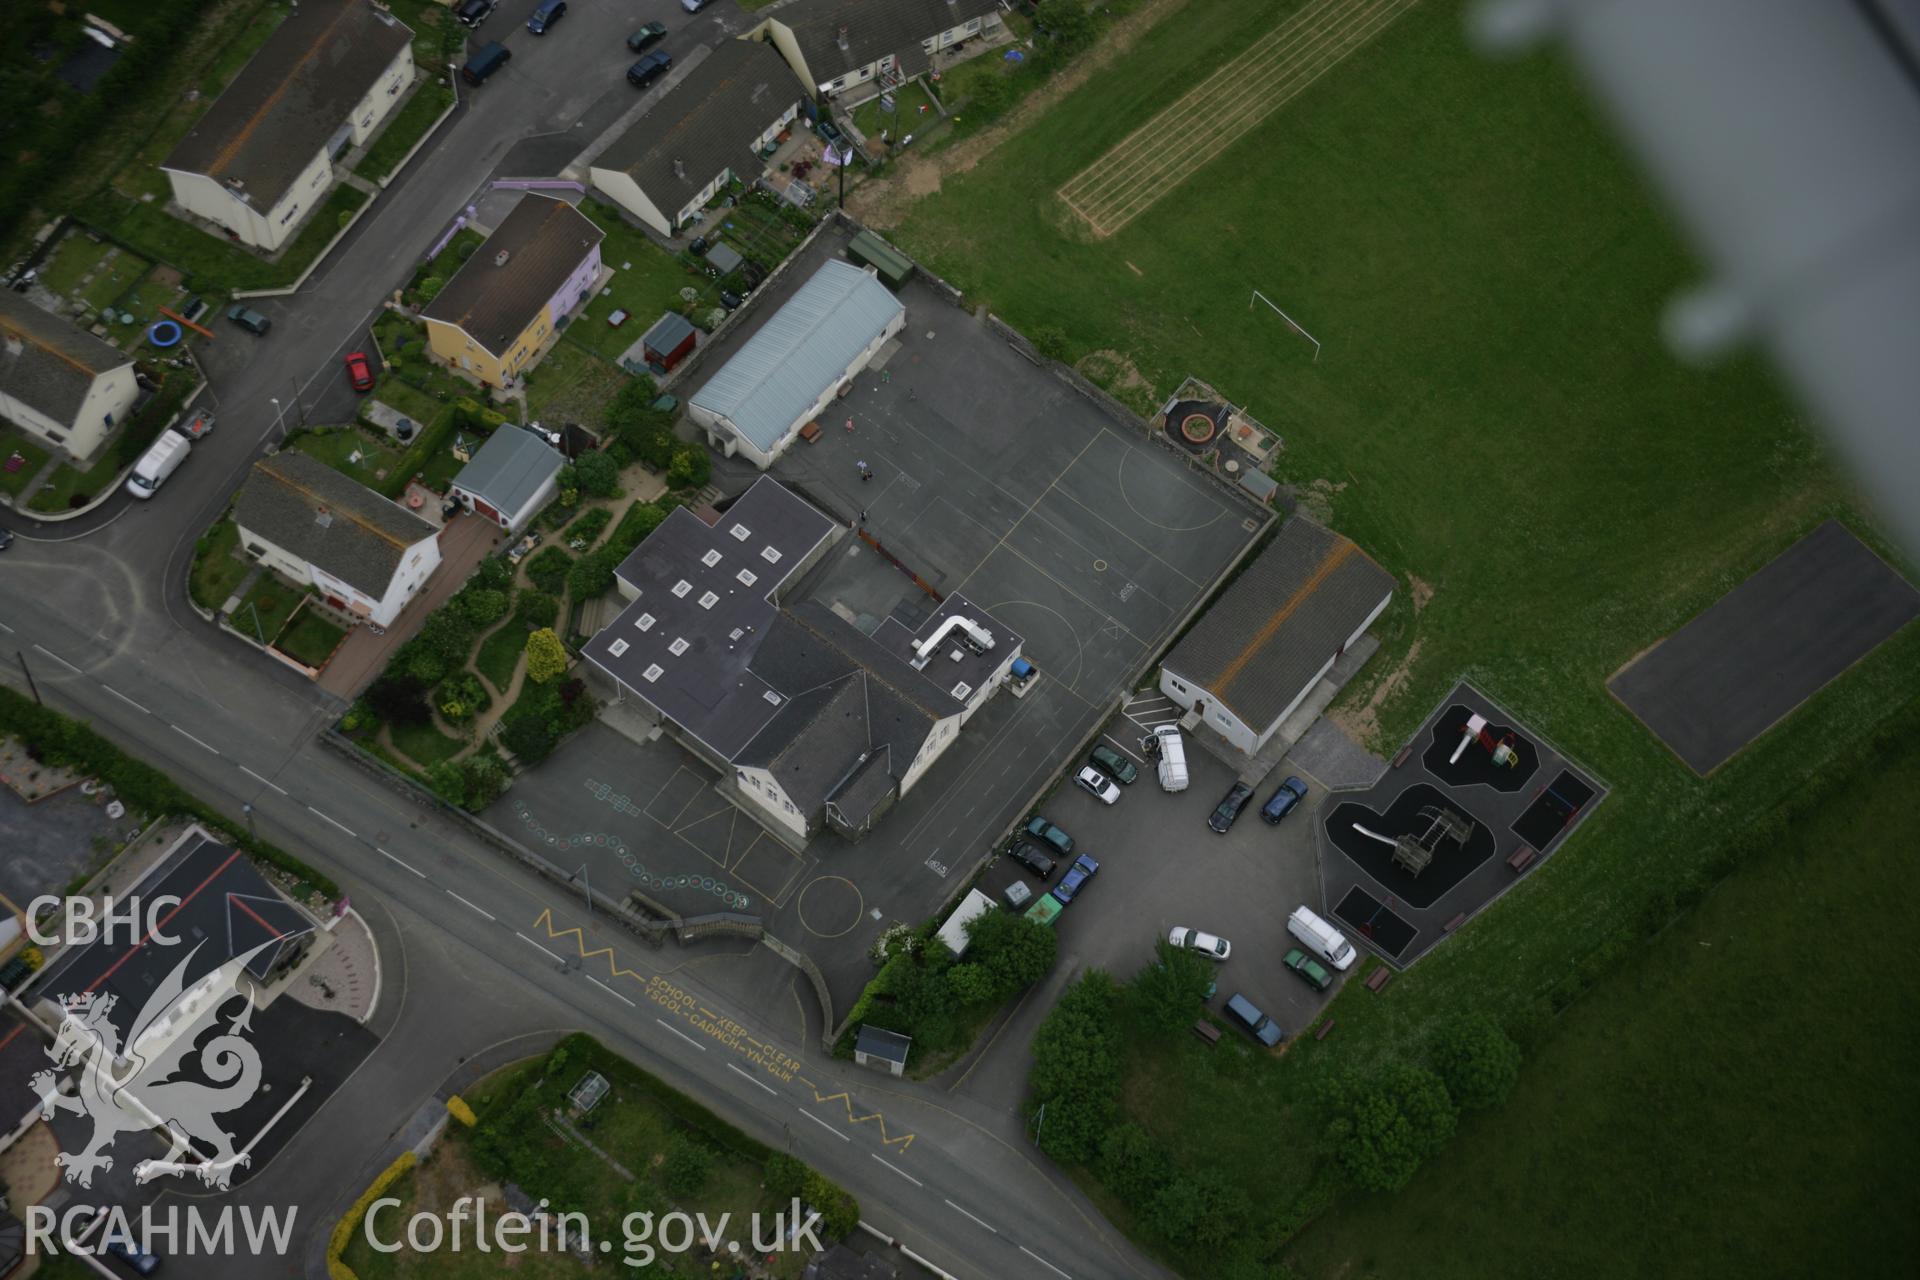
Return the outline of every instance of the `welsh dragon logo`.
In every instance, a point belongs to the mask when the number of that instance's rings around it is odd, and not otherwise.
[[[119,1133],[165,1128],[173,1144],[161,1159],[144,1161],[134,1170],[140,1183],[162,1174],[196,1173],[206,1185],[227,1189],[234,1168],[250,1164],[250,1156],[234,1149],[233,1138],[213,1117],[242,1107],[254,1096],[262,1080],[260,1053],[246,1038],[253,1008],[251,996],[220,1032],[198,1047],[198,1069],[211,1083],[172,1079],[186,1064],[206,1029],[194,1025],[238,993],[238,975],[268,943],[233,958],[187,987],[184,976],[199,945],[182,960],[148,998],[123,1045],[111,1018],[118,997],[87,992],[63,999],[64,1017],[54,1044],[46,1050],[56,1068],[39,1072],[31,1079],[45,1120],[64,1110],[92,1118],[92,1136],[82,1151],[55,1156],[67,1180],[89,1188],[95,1169],[112,1169],[111,1147]],[[58,1071],[80,1067],[76,1095],[58,1093]],[[213,1151],[204,1161],[189,1147],[196,1142]]]

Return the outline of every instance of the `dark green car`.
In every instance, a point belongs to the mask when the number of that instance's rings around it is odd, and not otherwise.
[[[1300,949],[1296,948],[1289,951],[1283,959],[1284,966],[1319,991],[1329,990],[1333,980],[1329,972],[1316,960]]]
[[[1134,763],[1105,745],[1096,745],[1090,752],[1090,763],[1122,786],[1130,785],[1137,779],[1138,771]]]

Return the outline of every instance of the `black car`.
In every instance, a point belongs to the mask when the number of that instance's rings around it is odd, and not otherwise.
[[[1137,779],[1138,771],[1135,765],[1113,749],[1101,744],[1093,747],[1089,757],[1090,763],[1122,786],[1129,786]]]
[[[666,73],[672,65],[672,58],[668,53],[656,50],[637,61],[627,70],[626,77],[630,83],[639,88],[645,88]]]
[[[664,25],[658,22],[651,22],[646,24],[627,38],[627,46],[634,54],[643,52],[666,37],[668,33]]]
[[[1253,794],[1252,788],[1244,783],[1236,782],[1207,820],[1210,829],[1219,834],[1226,834],[1237,819]]]
[[[527,28],[533,35],[544,35],[565,16],[567,9],[566,0],[541,0],[527,22]]]
[[[1040,878],[1044,882],[1050,879],[1056,868],[1056,862],[1030,843],[1022,840],[1015,840],[1006,852],[1008,857]]]
[[[4,550],[10,547],[14,539],[14,535],[12,531],[0,526],[0,550]]]
[[[471,28],[476,28],[490,16],[496,7],[496,0],[463,0],[456,10],[456,19]]]

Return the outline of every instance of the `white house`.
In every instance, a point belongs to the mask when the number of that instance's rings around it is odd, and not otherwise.
[[[1290,519],[1163,660],[1159,686],[1166,695],[1241,752],[1254,753],[1270,739],[1347,648],[1354,644],[1390,602],[1395,580],[1349,540],[1299,516]]]
[[[831,98],[876,82],[884,90],[929,71],[931,54],[965,40],[989,33],[999,25],[999,0],[797,0],[778,8],[742,38],[767,41],[780,51],[796,75],[816,92]]]
[[[79,460],[95,454],[113,430],[132,411],[139,394],[132,358],[11,290],[0,290],[0,416]]]
[[[750,182],[765,168],[759,152],[798,116],[801,88],[777,52],[765,43],[724,40],[591,164],[591,182],[627,212],[661,234],[670,236],[695,218],[733,177]]]
[[[705,431],[711,445],[729,456],[743,454],[764,470],[770,466],[835,395],[841,384],[866,366],[904,325],[905,307],[871,272],[838,259],[828,261],[728,359],[688,401],[688,417]]]
[[[236,501],[233,515],[245,553],[296,582],[316,586],[331,606],[382,626],[390,625],[441,561],[437,528],[432,523],[304,453],[284,451],[256,462]]]
[[[365,143],[398,103],[415,76],[410,29],[368,0],[305,0],[297,5],[160,166],[170,180],[174,201],[184,210],[219,224],[243,243],[266,252],[280,248],[334,185],[333,159],[352,147]]]
[[[450,494],[467,508],[512,532],[519,532],[556,493],[558,473],[565,464],[565,458],[546,441],[528,431],[510,425],[497,428],[450,483]]]

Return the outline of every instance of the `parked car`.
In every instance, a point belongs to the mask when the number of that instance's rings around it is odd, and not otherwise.
[[[10,547],[14,539],[14,533],[10,530],[0,525],[0,551],[4,551]]]
[[[475,51],[461,69],[461,76],[468,84],[477,87],[494,74],[512,57],[511,51],[502,44],[496,41],[487,43]]]
[[[1063,857],[1071,854],[1074,846],[1072,838],[1065,832],[1041,816],[1035,816],[1025,827],[1025,833],[1049,844]]]
[[[1219,834],[1226,834],[1237,819],[1253,794],[1251,787],[1244,783],[1236,782],[1210,816],[1207,823],[1210,829]]]
[[[1057,897],[1063,904],[1071,902],[1077,893],[1099,871],[1099,863],[1084,854],[1079,856],[1062,880],[1052,891],[1053,896]]]
[[[1201,953],[1218,962],[1224,962],[1229,958],[1232,950],[1230,942],[1209,933],[1182,926],[1171,929],[1168,939],[1170,945],[1178,949],[1190,949]]]
[[[1023,840],[1015,840],[1007,850],[1007,857],[1039,877],[1044,882],[1051,878],[1057,864],[1033,845]]]
[[[1260,811],[1262,819],[1271,825],[1277,824],[1286,817],[1307,793],[1307,786],[1299,777],[1289,776],[1280,784]]]
[[[1120,797],[1120,790],[1106,774],[1090,766],[1083,766],[1075,776],[1076,784],[1093,795],[1104,803],[1110,805],[1116,803]]]
[[[1236,993],[1226,1002],[1225,1011],[1228,1017],[1252,1035],[1262,1044],[1271,1047],[1279,1044],[1285,1037],[1285,1032],[1278,1024],[1264,1014],[1241,994]]]
[[[1329,989],[1333,980],[1331,974],[1316,960],[1301,949],[1293,948],[1283,957],[1283,965],[1317,990],[1323,992]]]
[[[655,50],[636,62],[627,70],[626,78],[636,87],[645,89],[668,71],[672,64],[672,56],[662,50]]]
[[[1137,779],[1138,773],[1136,765],[1118,752],[1104,745],[1097,745],[1090,751],[1089,762],[1122,786],[1129,786]]]
[[[496,7],[496,0],[462,0],[456,11],[457,20],[470,28],[477,28],[491,15]]]
[[[368,361],[364,352],[356,351],[347,354],[344,358],[344,364],[349,374],[351,385],[356,392],[369,392],[374,386],[374,378]]]
[[[247,307],[242,303],[236,302],[227,311],[227,319],[258,336],[265,336],[271,327],[271,321],[262,314]]]
[[[526,25],[529,32],[535,35],[543,35],[562,19],[567,11],[566,0],[541,0],[530,16]]]
[[[705,7],[709,0],[682,0],[682,7],[688,14],[698,13]]]
[[[154,1274],[160,1266],[159,1257],[139,1251],[121,1239],[116,1238],[108,1241],[106,1247],[107,1253],[123,1262],[136,1273],[141,1276],[148,1276]]]
[[[648,22],[628,37],[626,43],[629,50],[635,53],[642,53],[668,35],[666,27],[658,22]]]

